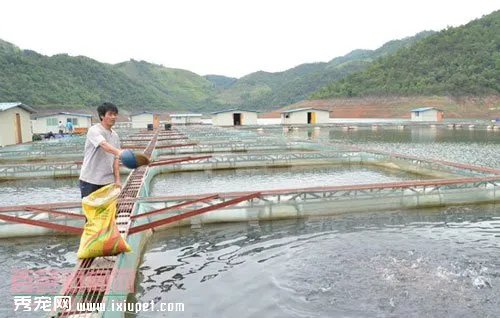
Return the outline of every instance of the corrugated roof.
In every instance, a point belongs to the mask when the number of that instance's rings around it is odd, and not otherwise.
[[[157,112],[147,111],[141,111],[143,112],[134,113],[129,116],[135,116],[145,114],[159,115],[161,114]]]
[[[210,114],[216,114],[230,112],[251,112],[258,113],[258,111],[250,110],[234,109],[230,109],[226,110],[213,112]]]
[[[293,109],[280,112],[283,113],[287,113],[298,112],[302,111],[311,110],[322,111],[329,112],[328,110],[315,108],[300,108],[296,109]]]
[[[190,113],[192,114],[170,114],[170,117],[201,117],[204,115],[202,114],[194,114]]]
[[[412,109],[411,112],[421,112],[431,110],[436,110],[441,111],[440,109],[433,107],[419,107],[421,108]]]
[[[36,111],[31,107],[23,104],[19,102],[8,102],[4,103],[0,103],[0,111],[4,111],[14,107],[19,107],[31,113],[35,113]]]
[[[89,114],[74,113],[68,112],[58,112],[56,113],[52,113],[36,115],[33,115],[33,118],[40,118],[53,116],[62,115],[72,116],[87,117],[91,118],[93,116]]]

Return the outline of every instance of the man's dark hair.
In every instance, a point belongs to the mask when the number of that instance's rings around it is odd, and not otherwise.
[[[115,113],[118,114],[118,109],[114,104],[107,102],[105,102],[97,108],[97,110],[100,121],[102,121],[103,117],[105,116],[106,112],[110,111]]]

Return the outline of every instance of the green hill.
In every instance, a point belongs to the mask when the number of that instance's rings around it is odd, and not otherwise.
[[[259,110],[268,110],[291,104],[304,99],[324,84],[365,68],[374,58],[391,52],[402,46],[408,45],[428,33],[423,33],[414,37],[390,42],[377,50],[356,50],[342,57],[338,57],[327,63],[313,63],[303,64],[284,72],[275,73],[257,72],[238,79],[217,75],[207,75],[203,77],[188,71],[163,67],[143,61],[132,60],[114,65],[102,63],[83,56],[72,57],[65,54],[61,54],[48,57],[29,50],[22,50],[12,44],[0,40],[0,83],[0,101],[20,101],[39,108],[48,107],[80,108],[94,106],[104,101],[112,101],[126,109],[134,110],[138,109],[159,110],[163,109],[183,111],[185,110],[206,112],[229,107],[242,107]]]
[[[22,50],[7,42],[0,40],[0,83],[0,100],[10,101],[14,100],[41,107],[53,107],[77,108],[93,106],[104,101],[112,101],[126,109],[164,109],[175,110],[210,111],[230,107],[242,107],[259,110],[270,110],[302,100],[324,84],[365,68],[374,58],[391,52],[402,46],[408,45],[426,34],[423,33],[414,37],[393,41],[374,51],[368,50],[356,50],[342,57],[338,57],[327,63],[313,63],[303,64],[284,72],[275,73],[257,72],[238,79],[217,75],[209,75],[202,77],[194,73],[184,70],[168,68],[142,61],[133,60],[113,65],[98,62],[89,58],[81,56],[73,57],[63,54],[48,57],[29,50]]]
[[[167,68],[145,62],[131,61],[113,65],[98,62],[86,57],[71,57],[65,54],[56,55],[48,57],[29,50],[23,51],[8,42],[0,41],[0,83],[0,100],[7,101],[21,101],[27,104],[40,107],[49,106],[63,106],[67,108],[78,108],[96,105],[104,101],[112,101],[127,109],[193,109],[200,110],[218,107],[213,101],[216,97],[211,82],[189,71]]]
[[[321,99],[334,97],[377,96],[430,96],[434,95],[458,97],[463,96],[482,96],[500,94],[500,10],[459,27],[447,29],[421,40],[410,46],[401,48],[394,54],[383,56],[377,59],[367,67],[364,71],[349,75],[343,79],[331,83],[320,89],[311,95],[311,99]]]
[[[311,98],[322,98],[362,96],[478,96],[500,93],[500,11],[496,12],[460,27],[447,29],[440,32],[424,31],[412,37],[388,42],[376,50],[356,50],[327,62],[302,64],[283,72],[272,73],[259,71],[238,79],[217,75],[200,76],[190,71],[168,68],[143,61],[132,60],[114,65],[99,62],[83,56],[73,57],[63,54],[48,57],[29,50],[22,50],[12,44],[0,40],[0,101],[20,101],[29,105],[54,109],[58,107],[71,108],[93,107],[103,101],[111,101],[128,110],[159,110],[208,112],[225,108],[244,108],[264,111],[273,110]]]
[[[399,40],[390,41],[377,50],[355,50],[344,56],[335,58],[327,63],[315,63],[303,64],[283,72],[271,73],[261,71],[247,75],[219,94],[217,99],[221,103],[229,103],[252,109],[269,110],[294,103],[307,98],[314,91],[330,82],[343,78],[348,75],[363,70],[376,58],[395,52],[400,48],[409,46],[415,42],[434,33],[433,31],[424,31],[414,36]]]
[[[168,68],[142,61],[132,61],[117,64],[114,67],[124,73],[130,80],[141,85],[157,96],[158,101],[165,101],[163,104],[149,105],[158,108],[167,108],[179,110],[210,110],[217,106],[214,102],[216,93],[210,81],[194,73],[185,70]]]
[[[228,88],[229,87],[234,84],[237,80],[237,78],[228,77],[220,75],[205,75],[204,78],[211,82],[213,84],[213,88],[214,88],[219,91],[219,90]]]

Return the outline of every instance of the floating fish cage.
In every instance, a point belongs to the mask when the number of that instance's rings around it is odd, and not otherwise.
[[[121,172],[128,175],[117,204],[116,222],[121,233],[134,252],[111,257],[79,260],[60,294],[72,297],[73,302],[106,302],[126,299],[127,293],[115,293],[112,282],[120,270],[130,270],[135,273],[141,258],[142,250],[153,232],[181,226],[200,228],[203,224],[225,222],[255,222],[280,219],[334,215],[357,212],[493,202],[500,201],[500,170],[463,164],[421,158],[347,146],[341,144],[301,140],[291,141],[278,135],[263,136],[262,132],[205,126],[190,126],[166,131],[158,130],[151,132],[138,131],[122,136],[124,148],[136,149],[151,156],[152,164],[131,171],[122,167]],[[256,169],[327,165],[356,165],[387,169],[427,176],[425,180],[410,180],[391,182],[282,189],[181,195],[151,196],[151,183],[156,176],[182,173],[188,171],[200,171],[249,168]],[[81,234],[84,221],[79,202],[59,202],[43,204],[28,204],[0,207],[0,233],[3,238],[17,236],[37,236],[51,234]],[[42,178],[77,177],[81,166],[80,161],[32,163],[20,161],[0,164],[0,180]],[[81,155],[83,143],[79,142],[59,143],[58,148],[37,145],[29,149],[12,149],[0,152],[0,158],[22,158],[27,155],[46,157],[52,156]],[[58,317],[69,317],[85,313],[69,312],[53,313]],[[104,278],[97,283],[91,278],[98,274]],[[107,317],[114,313],[102,313]]]

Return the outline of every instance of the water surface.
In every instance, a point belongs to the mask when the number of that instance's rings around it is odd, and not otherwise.
[[[135,297],[139,301],[184,302],[186,312],[174,314],[180,317],[456,317],[498,317],[500,313],[500,261],[497,256],[500,251],[500,209],[494,205],[470,207],[452,207],[436,209],[355,214],[347,216],[240,224],[205,226],[199,230],[181,229],[160,233],[153,238],[144,256]],[[138,317],[146,317],[146,313],[139,313]]]
[[[374,166],[346,165],[333,165],[329,166],[298,166],[286,168],[267,168],[212,170],[163,174],[155,177],[151,183],[151,196],[177,195],[229,192],[274,190],[278,189],[314,187],[372,183],[430,179],[432,177],[412,174],[397,170],[382,169]]]
[[[46,317],[48,313],[41,310],[38,311],[24,312],[20,309],[14,312],[14,296],[27,295],[34,297],[43,296],[47,294],[57,294],[61,289],[66,277],[70,274],[76,262],[76,254],[79,244],[79,237],[73,236],[69,237],[59,236],[44,236],[42,239],[38,238],[28,238],[0,239],[0,271],[4,277],[0,281],[0,317],[10,318],[13,317]],[[21,273],[25,273],[31,276],[32,280],[23,280],[28,283],[28,287],[14,283]],[[47,283],[40,282],[45,280]],[[32,308],[35,309],[34,303]]]

